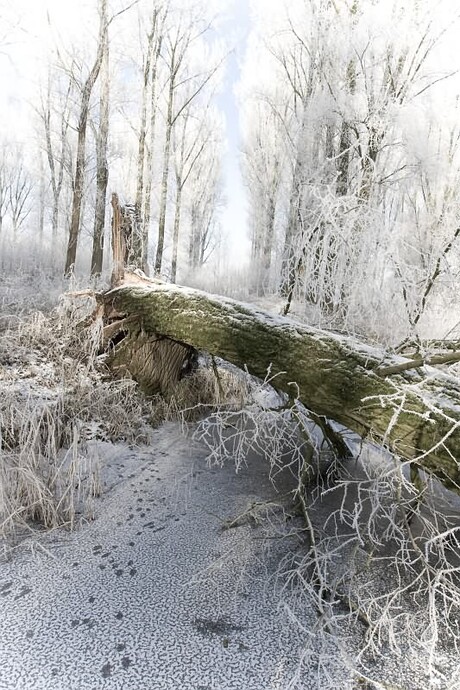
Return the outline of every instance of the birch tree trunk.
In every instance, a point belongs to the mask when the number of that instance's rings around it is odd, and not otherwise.
[[[42,112],[42,116],[45,133],[46,148],[46,152],[50,175],[50,180],[53,197],[52,218],[52,249],[53,253],[57,239],[59,220],[59,210],[61,194],[63,185],[66,154],[67,137],[70,115],[69,111],[70,107],[70,98],[72,87],[72,79],[69,77],[65,95],[60,111],[59,147],[56,155],[52,140],[52,128],[51,124],[52,120],[51,111],[52,106],[51,87],[51,78],[49,73],[48,78],[46,102],[43,106]]]
[[[109,50],[108,33],[106,33],[102,66],[102,81],[100,99],[100,120],[96,140],[97,171],[96,176],[96,198],[91,267],[91,276],[101,275],[103,263],[107,187],[109,174],[107,156],[107,150],[109,127],[109,110],[110,88],[109,61]]]
[[[153,98],[149,98],[149,85],[152,84],[151,88],[154,93],[156,78],[156,58],[154,54],[159,9],[155,7],[152,14],[150,31],[147,35],[147,50],[144,64],[140,121],[138,141],[137,174],[135,204],[140,218],[145,207],[145,195],[148,190],[149,198],[151,186],[146,190],[146,181],[151,175],[151,157],[148,161],[146,140],[147,136],[148,103],[150,99],[150,106],[153,110],[151,118],[155,124],[156,108],[156,103],[153,102]],[[144,235],[143,229],[134,239],[133,250],[134,258],[137,265],[144,267],[146,263]],[[142,217],[139,229],[145,227]]]
[[[173,124],[173,111],[175,78],[175,49],[174,47],[171,60],[171,71],[169,84],[165,139],[163,155],[163,168],[161,182],[161,191],[156,255],[154,269],[156,275],[160,275],[162,267],[165,234],[167,201],[168,197],[168,185],[170,165],[170,160],[171,140]]]
[[[176,283],[178,257],[179,235],[181,215],[182,191],[183,188],[181,176],[176,172],[176,190],[175,209],[173,233],[173,242],[171,268],[171,282]]]
[[[111,198],[112,212],[112,266],[111,285],[115,286],[121,283],[124,277],[124,263],[126,248],[122,231],[122,223],[121,210],[117,193],[113,193]]]

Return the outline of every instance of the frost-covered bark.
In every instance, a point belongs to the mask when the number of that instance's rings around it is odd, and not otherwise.
[[[385,445],[402,458],[419,464],[424,470],[436,474],[448,488],[460,490],[460,467],[456,458],[460,455],[460,387],[457,379],[432,369],[425,374],[415,369],[393,373],[391,368],[404,362],[404,358],[388,357],[381,351],[351,338],[312,328],[232,300],[170,285],[125,285],[103,295],[106,312],[132,317],[136,328],[143,338],[165,336],[186,345],[221,357],[263,379],[269,374],[272,385],[298,398],[312,411],[340,423],[364,437]],[[137,365],[133,374],[142,380],[142,373]],[[130,359],[125,357],[123,364],[130,370]]]
[[[158,109],[157,96],[158,63],[162,45],[163,36],[160,32],[157,42],[154,61],[151,74],[150,99],[150,122],[149,143],[146,154],[146,175],[142,213],[142,260],[144,272],[148,273],[148,257],[149,237],[151,210],[153,173],[152,172],[153,154],[156,136],[156,126]],[[165,15],[163,15],[162,26],[164,25]]]
[[[140,219],[139,233],[135,240],[135,263],[141,266],[145,272],[148,268],[148,248],[152,179],[152,162],[156,131],[156,121],[158,109],[157,96],[158,61],[160,55],[163,37],[163,32],[168,9],[163,9],[160,4],[153,7],[146,39],[146,53],[143,64],[142,75],[143,75],[138,140],[136,192],[135,203]]]
[[[109,127],[109,106],[110,86],[109,63],[109,44],[107,33],[104,38],[105,42],[102,66],[101,86],[99,114],[99,127],[95,136],[96,142],[96,158],[97,162],[96,177],[96,197],[91,268],[91,275],[97,276],[102,274],[104,247],[104,239],[106,208],[106,200],[109,172],[107,154]]]

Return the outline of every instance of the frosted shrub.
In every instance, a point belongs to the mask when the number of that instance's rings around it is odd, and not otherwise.
[[[37,312],[11,323],[2,335],[0,355],[3,366],[0,402],[0,533],[9,534],[19,523],[23,526],[33,521],[49,528],[64,524],[72,529],[78,519],[92,514],[92,499],[101,491],[100,460],[89,442],[100,441],[138,443],[146,440],[149,432],[145,422],[151,407],[138,393],[136,383],[127,379],[114,381],[104,377],[104,367],[97,354],[100,340],[101,323],[88,318],[94,306],[92,299],[81,300],[62,297],[58,306],[48,314]]]
[[[314,634],[300,653],[298,670],[289,687],[302,688],[303,665],[317,668],[319,688],[335,688],[344,671],[361,683],[370,683],[369,687],[390,687],[378,684],[379,677],[394,677],[396,687],[415,688],[412,677],[425,678],[427,687],[457,687],[452,679],[452,664],[459,647],[460,579],[460,500],[442,488],[438,482],[419,471],[413,463],[404,462],[370,442],[362,443],[354,436],[344,437],[354,456],[342,460],[326,443],[299,401],[267,400],[266,386],[253,384],[242,409],[222,407],[201,421],[194,435],[208,447],[208,461],[214,465],[232,461],[239,470],[256,454],[265,457],[271,478],[276,483],[278,473],[288,468],[296,478],[290,498],[304,518],[301,527],[292,522],[287,535],[291,538],[297,533],[297,549],[290,548],[279,566],[279,596],[291,625],[297,626],[304,637],[303,611],[317,611],[318,621]],[[410,656],[411,664],[401,663]]]

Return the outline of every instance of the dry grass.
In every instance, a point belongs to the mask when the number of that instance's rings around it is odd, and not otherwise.
[[[168,401],[158,396],[146,400],[134,381],[128,379],[114,380],[106,369],[103,356],[98,355],[101,338],[102,323],[89,318],[95,306],[92,297],[74,297],[62,295],[57,306],[47,313],[39,311],[4,320],[0,340],[0,535],[11,535],[19,529],[40,525],[50,529],[64,525],[71,529],[83,518],[92,517],[95,498],[101,491],[101,459],[95,455],[93,441],[123,442],[133,445],[148,443],[151,429],[166,420],[179,419],[185,422],[195,420],[226,400],[235,405],[242,404],[248,384],[228,370],[202,366],[179,382]]]
[[[167,398],[157,397],[154,415],[154,420],[158,422],[165,420],[179,420],[185,424],[195,422],[219,410],[231,411],[241,409],[249,401],[253,385],[251,377],[233,367],[213,358],[202,356],[198,364],[198,368],[180,380]]]
[[[91,513],[94,497],[100,493],[100,459],[88,450],[88,440],[122,441],[132,444],[146,442],[148,435],[146,420],[151,407],[137,391],[136,383],[128,380],[113,381],[107,378],[103,365],[97,356],[101,324],[84,322],[93,307],[92,300],[72,300],[63,296],[58,306],[48,314],[36,312],[10,323],[0,336],[0,534],[11,534],[17,527],[39,523],[48,528],[65,525],[72,529],[78,518]]]

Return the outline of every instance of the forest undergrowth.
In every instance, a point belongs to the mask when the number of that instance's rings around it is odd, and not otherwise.
[[[233,463],[237,471],[257,453],[267,460],[267,471],[276,486],[278,476],[287,469],[295,480],[287,513],[283,502],[278,506],[254,505],[251,516],[261,524],[276,523],[281,515],[298,516],[279,536],[292,542],[278,568],[276,591],[290,624],[305,632],[302,610],[316,611],[317,624],[300,653],[297,671],[288,688],[301,688],[304,668],[316,668],[319,688],[336,688],[337,675],[345,668],[359,687],[409,689],[423,687],[455,690],[460,684],[460,669],[455,661],[460,647],[460,501],[435,481],[368,440],[364,443],[344,429],[329,424],[329,441],[322,420],[314,419],[298,400],[279,396],[270,374],[263,383],[211,359],[182,381],[168,401],[159,397],[145,398],[131,379],[116,380],[107,372],[99,349],[102,323],[91,318],[95,303],[90,295],[62,294],[52,309],[45,294],[45,309],[37,312],[37,293],[31,310],[27,296],[20,296],[12,282],[1,285],[2,313],[0,345],[0,536],[12,540],[36,528],[74,527],[93,517],[95,501],[102,490],[102,459],[97,452],[97,441],[137,446],[149,442],[151,429],[165,420],[181,420],[187,432],[207,448],[209,464]]]
[[[11,539],[41,528],[50,529],[63,526],[71,529],[94,516],[94,501],[101,494],[104,453],[98,453],[98,442],[121,443],[134,447],[150,443],[152,429],[165,420],[190,419],[198,414],[199,404],[212,405],[221,394],[231,397],[239,394],[237,390],[232,391],[232,377],[222,378],[217,388],[215,376],[202,367],[180,382],[167,400],[159,396],[147,398],[140,392],[136,383],[128,378],[115,379],[105,365],[105,355],[100,352],[102,322],[92,317],[96,301],[92,296],[75,290],[59,294],[60,285],[30,278],[30,284],[21,276],[11,275],[0,284],[1,313],[0,337],[0,537]],[[188,415],[180,411],[187,406],[192,410]]]
[[[16,307],[16,314],[5,314],[0,341],[1,388],[0,407],[1,450],[0,477],[0,533],[8,535],[20,529],[42,526],[49,528],[65,525],[72,529],[80,517],[90,517],[92,500],[100,493],[100,460],[90,447],[91,440],[120,441],[136,444],[144,438],[145,403],[137,393],[135,384],[129,380],[111,381],[97,365],[98,323],[84,324],[93,306],[90,299],[76,301],[63,296],[51,310],[23,313]]]
[[[316,668],[319,688],[334,689],[345,668],[354,680],[353,687],[410,690],[423,687],[455,690],[460,684],[460,669],[457,662],[460,638],[460,499],[444,490],[439,483],[369,441],[363,442],[346,430],[333,425],[333,430],[351,451],[346,457],[329,441],[298,399],[274,401],[267,384],[277,384],[268,377],[266,382],[252,385],[244,407],[239,410],[221,408],[201,420],[193,435],[208,448],[208,461],[213,464],[234,463],[238,471],[254,454],[263,455],[275,487],[278,475],[289,467],[298,484],[292,494],[292,506],[303,521],[293,520],[288,535],[280,529],[280,538],[294,539],[298,547],[288,549],[279,565],[276,591],[292,625],[305,634],[304,611],[316,611],[317,623],[299,657],[298,668],[288,687],[301,688],[306,669]],[[271,507],[253,506],[258,521],[277,521],[280,512]]]

